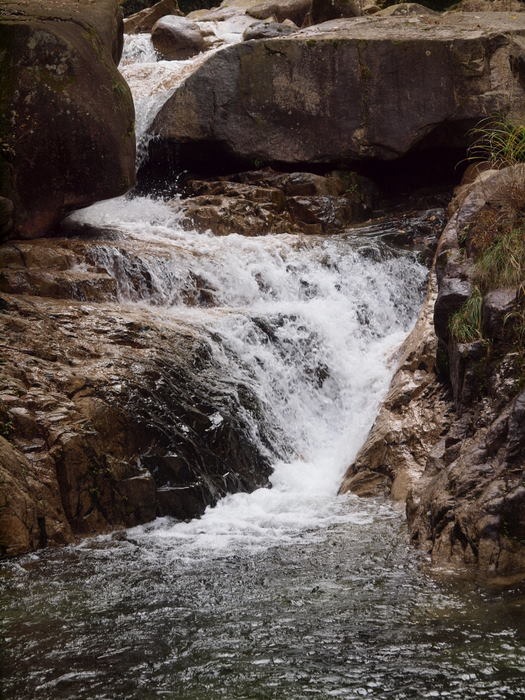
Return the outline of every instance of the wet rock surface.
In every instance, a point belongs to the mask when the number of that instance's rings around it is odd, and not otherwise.
[[[523,300],[520,285],[486,291],[480,299],[481,311],[477,336],[466,342],[454,335],[452,321],[476,291],[476,265],[483,223],[492,222],[486,229],[496,237],[490,212],[498,208],[498,221],[506,221],[501,208],[507,206],[516,214],[516,184],[523,186],[523,166],[486,173],[465,189],[442,236],[436,257],[437,295],[432,281],[428,302],[415,329],[406,341],[392,386],[365,445],[345,477],[342,488],[364,495],[389,492],[396,498],[406,499],[408,524],[412,540],[430,554],[434,564],[464,566],[498,583],[509,584],[525,578],[525,525],[523,503],[525,465],[523,407],[523,375],[525,364],[522,330]],[[432,299],[437,298],[432,318]]]
[[[257,171],[248,171],[215,179],[193,179],[186,182],[184,189],[186,197],[182,202],[183,225],[190,229],[209,230],[218,235],[237,233],[245,235],[260,235],[268,233],[295,233],[318,234],[332,233],[343,230],[351,224],[368,218],[371,214],[376,190],[372,182],[352,172],[334,172],[324,176],[306,172],[283,173],[270,169]]]
[[[0,205],[0,237],[32,238],[44,235],[70,210],[125,193],[133,183],[135,150],[133,103],[129,89],[117,69],[122,47],[122,22],[117,3],[113,0],[90,1],[81,3],[58,1],[44,4],[31,0],[2,3],[0,14],[0,196],[10,204]]]
[[[252,489],[265,484],[269,471],[268,461],[254,445],[238,417],[244,402],[257,403],[246,387],[238,390],[221,377],[213,362],[205,334],[199,335],[182,323],[161,318],[152,310],[115,304],[119,292],[114,279],[97,264],[93,250],[104,241],[56,239],[52,241],[14,242],[0,247],[1,288],[0,441],[0,554],[11,556],[43,546],[69,543],[81,534],[92,534],[148,521],[160,514],[183,518],[195,517],[227,492]],[[137,266],[135,285],[148,283]],[[120,255],[134,255],[127,248]]]

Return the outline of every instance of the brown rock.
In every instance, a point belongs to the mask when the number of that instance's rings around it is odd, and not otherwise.
[[[194,180],[187,183],[187,194],[193,195],[182,201],[182,207],[185,214],[184,225],[199,230],[209,230],[219,235],[238,233],[246,235],[299,232],[309,234],[320,234],[340,231],[351,224],[366,218],[370,212],[375,191],[371,182],[355,173],[335,172],[325,176],[308,173],[280,173],[270,170],[243,172],[212,181]]]
[[[163,265],[169,265],[169,251],[160,244],[151,246],[130,242],[121,248],[91,232],[90,239],[58,239],[13,242],[0,247],[0,259],[9,279],[18,277],[27,281],[27,289],[11,289],[3,296],[0,320],[2,355],[0,374],[0,555],[17,555],[45,545],[56,545],[74,541],[79,536],[135,525],[161,515],[193,518],[227,492],[253,489],[265,484],[270,468],[239,420],[245,404],[252,406],[256,400],[244,386],[237,399],[219,382],[206,337],[170,321],[165,326],[157,313],[112,303],[100,278],[111,279],[119,297],[135,300],[151,294],[155,283],[144,261],[154,255],[161,275]],[[92,281],[89,305],[78,298],[68,278],[72,267],[82,268],[87,289]],[[193,291],[188,282],[188,300],[213,303],[213,290],[205,290],[196,278]],[[55,299],[44,295],[50,291],[33,282],[45,271],[54,280]]]
[[[435,358],[437,342],[433,332],[433,308],[436,297],[437,280],[433,276],[430,281],[427,296],[414,329],[400,349],[397,369],[388,392],[368,437],[352,465],[348,468],[340,489],[341,493],[352,492],[362,496],[389,494],[396,500],[405,500],[411,489],[425,471],[430,455],[440,452],[442,432],[450,422],[449,415],[451,408],[445,390],[438,382],[435,373]]]
[[[181,15],[177,0],[161,0],[151,7],[146,8],[130,16],[124,20],[124,32],[127,34],[132,34],[150,32],[157,21],[161,18],[167,15]]]
[[[377,14],[377,16],[387,17],[398,16],[429,15],[437,16],[439,13],[423,5],[412,2],[400,2],[402,3],[395,4],[380,10]]]
[[[261,20],[270,18],[274,18],[280,22],[286,19],[291,19],[297,26],[302,26],[311,8],[312,0],[223,0],[220,7],[223,8],[236,8],[237,11],[243,11],[250,16]]]
[[[311,11],[312,24],[319,24],[333,19],[357,17],[363,14],[360,0],[332,0],[328,2],[325,0],[312,0],[312,13]]]
[[[17,0],[4,5],[0,18],[0,195],[3,199],[3,235],[31,238],[44,235],[71,209],[88,205],[98,200],[123,194],[133,184],[135,145],[133,129],[133,106],[130,91],[116,68],[122,48],[122,21],[115,1],[55,2],[45,5],[35,0]],[[5,206],[5,200],[10,200],[13,206],[11,232],[5,232],[10,205]]]
[[[153,27],[151,36],[152,42],[156,50],[167,60],[183,60],[191,57],[202,51],[205,47],[205,40],[202,31],[196,23],[192,22],[185,18],[169,15],[158,20]]]
[[[525,6],[521,0],[461,0],[450,8],[450,12],[508,12],[521,12],[525,10]]]
[[[246,29],[243,34],[243,40],[246,41],[256,39],[268,39],[291,34],[299,29],[297,27],[282,23],[272,22],[256,22]]]
[[[504,317],[519,301],[517,290],[495,290],[486,294],[484,300],[484,330],[491,333],[490,345],[484,338],[471,343],[459,343],[448,335],[448,322],[456,304],[442,302],[458,282],[471,284],[474,268],[468,246],[460,246],[458,234],[464,242],[469,225],[485,207],[504,200],[507,207],[515,194],[509,187],[522,179],[523,165],[497,172],[483,172],[459,200],[440,241],[435,263],[442,304],[435,307],[435,323],[439,338],[432,336],[428,302],[426,307],[426,326],[420,319],[405,346],[414,350],[409,363],[403,360],[368,439],[345,477],[342,488],[362,494],[386,493],[406,499],[408,527],[413,542],[430,554],[435,565],[469,567],[479,575],[497,584],[512,585],[525,579],[524,453],[525,447],[525,395],[523,391],[523,348],[520,335],[505,327]],[[417,343],[421,329],[426,327],[426,338],[433,348],[430,355]],[[440,381],[430,365],[439,342]],[[453,405],[447,393],[452,392]]]

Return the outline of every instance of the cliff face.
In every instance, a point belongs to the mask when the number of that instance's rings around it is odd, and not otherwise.
[[[463,189],[440,242],[436,259],[437,297],[432,290],[434,282],[431,278],[429,297],[417,325],[407,343],[389,395],[364,448],[348,472],[341,488],[363,494],[389,492],[396,498],[406,498],[408,524],[413,541],[431,554],[433,563],[468,565],[489,578],[511,581],[525,577],[525,451],[524,332],[525,234],[523,216],[525,171],[522,165],[485,173],[472,185]],[[435,329],[429,321],[432,307]]]

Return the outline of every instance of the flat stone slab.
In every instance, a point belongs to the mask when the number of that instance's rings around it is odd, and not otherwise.
[[[516,119],[525,117],[525,13],[457,13],[400,17],[365,17],[335,20],[303,30],[287,37],[251,41],[229,47],[212,55],[187,78],[160,110],[150,129],[163,140],[188,144],[209,144],[230,156],[263,162],[343,164],[361,159],[395,159],[418,147],[436,147],[464,140],[467,129],[489,114],[506,114]]]

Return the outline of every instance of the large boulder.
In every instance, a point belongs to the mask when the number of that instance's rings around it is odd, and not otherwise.
[[[185,60],[201,52],[206,46],[204,35],[197,24],[183,17],[169,15],[163,17],[157,21],[153,27],[151,37],[154,46],[164,59],[171,60]]]
[[[5,213],[11,205],[10,227],[1,223],[2,236],[32,238],[47,234],[68,211],[126,192],[133,184],[135,151],[133,103],[129,89],[117,69],[122,47],[122,20],[116,0],[87,0],[81,3],[56,0],[43,4],[35,0],[17,0],[3,4],[0,13],[0,196],[12,203],[0,208]]]
[[[325,163],[344,165],[362,159],[395,159],[417,148],[466,143],[466,131],[484,115],[497,113],[523,118],[525,102],[518,69],[525,50],[525,16],[502,13],[471,14],[345,18],[305,29],[290,36],[235,45],[213,55],[180,85],[158,113],[150,129],[161,141],[176,144],[188,163],[203,147],[218,155],[250,162]]]
[[[274,17],[279,22],[289,19],[301,26],[307,19],[311,10],[312,4],[312,0],[223,0],[220,7],[232,7],[244,12],[251,17],[262,20]]]

